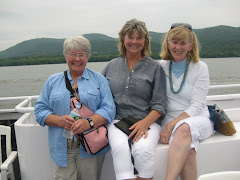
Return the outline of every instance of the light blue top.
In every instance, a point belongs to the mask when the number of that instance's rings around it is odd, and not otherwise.
[[[178,78],[185,72],[186,67],[186,63],[187,59],[182,60],[184,61],[178,62],[172,61],[172,71],[174,75]]]
[[[93,71],[86,68],[85,69],[81,77],[79,77],[77,82],[78,86],[79,95],[82,102],[84,104],[91,110],[96,114],[98,114],[107,119],[109,123],[114,119],[116,110],[113,98],[106,78],[99,73]],[[65,84],[65,80],[64,73],[63,72],[52,75],[48,79],[44,85],[41,93],[38,99],[35,104],[35,108],[34,112],[38,123],[43,126],[45,126],[45,121],[48,115],[53,114],[59,116],[68,115],[70,112],[70,93],[67,89]],[[49,127],[48,133],[49,133],[48,137],[50,154],[51,158],[56,165],[60,167],[67,167],[67,139],[62,136],[64,128],[58,127]],[[80,157],[83,158],[95,156],[86,153],[81,145],[80,147]],[[96,154],[97,155],[105,154],[109,150],[109,146]],[[68,70],[67,74],[71,84],[73,84],[73,81],[69,71]]]

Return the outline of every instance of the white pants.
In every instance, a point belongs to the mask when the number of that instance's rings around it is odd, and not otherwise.
[[[195,149],[196,153],[198,151],[199,141],[202,140],[206,139],[211,136],[214,132],[213,123],[208,117],[204,116],[194,116],[182,120],[177,123],[174,128],[170,137],[169,143],[169,145],[174,137],[176,129],[184,123],[187,123],[190,127],[192,139],[191,145],[191,149]],[[166,116],[161,125],[162,129],[164,129],[164,128],[168,122],[170,122],[173,118],[169,116]]]
[[[145,140],[143,136],[138,142],[135,142],[132,146],[132,152],[130,152],[128,141],[128,136],[113,124],[120,120],[114,120],[108,127],[108,131],[109,143],[111,147],[111,151],[113,159],[113,163],[116,176],[116,180],[130,179],[138,177],[145,178],[149,178],[153,177],[154,173],[154,159],[155,149],[158,143],[161,129],[157,123],[153,123],[148,131],[148,136]],[[134,175],[134,168],[135,167],[138,172],[138,175]],[[133,155],[134,161],[134,167],[131,160],[131,154]]]

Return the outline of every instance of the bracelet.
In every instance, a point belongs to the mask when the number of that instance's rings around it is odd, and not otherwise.
[[[174,130],[172,129],[167,128],[168,131],[171,132]]]

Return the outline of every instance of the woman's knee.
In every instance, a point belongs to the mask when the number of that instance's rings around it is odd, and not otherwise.
[[[179,126],[176,130],[176,133],[175,131],[176,136],[180,136],[179,135],[183,138],[191,137],[191,132],[190,127],[187,123],[183,123],[183,124]]]

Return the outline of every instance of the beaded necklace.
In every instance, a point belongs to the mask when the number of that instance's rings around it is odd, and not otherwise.
[[[190,62],[186,64],[186,68],[184,74],[184,76],[179,89],[176,91],[175,91],[173,87],[172,74],[172,60],[170,61],[169,70],[169,74],[170,88],[172,92],[172,93],[177,94],[181,91],[185,82],[188,70],[188,69]]]

